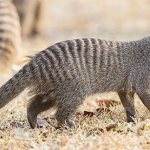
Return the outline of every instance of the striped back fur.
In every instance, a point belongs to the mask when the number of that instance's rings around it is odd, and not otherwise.
[[[116,42],[97,39],[90,38],[70,40],[57,43],[42,51],[32,58],[30,62],[18,73],[3,86],[0,89],[0,107],[4,106],[26,88],[30,86],[30,90],[33,95],[28,106],[28,118],[30,125],[34,128],[36,124],[36,118],[39,113],[50,108],[55,106],[57,108],[56,117],[57,121],[61,124],[67,123],[70,126],[69,118],[86,97],[98,93],[114,91],[118,93],[120,98],[127,113],[128,121],[132,121],[131,117],[135,115],[133,96],[136,91],[147,108],[150,109],[150,101],[148,101],[148,92],[150,89],[150,85],[148,80],[150,75],[150,36],[141,40],[126,42]],[[143,94],[147,94],[147,98],[144,98]]]
[[[10,0],[0,0],[0,73],[6,72],[6,71],[10,70],[11,65],[15,62],[16,57],[20,51],[21,38],[20,31],[20,25],[18,15],[14,6],[11,2]]]

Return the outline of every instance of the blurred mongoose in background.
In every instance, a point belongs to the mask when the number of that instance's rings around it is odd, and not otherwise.
[[[111,91],[117,92],[125,109],[128,123],[129,122],[134,120],[131,118],[135,116],[134,99],[134,93],[136,92],[146,107],[150,110],[150,36],[136,41],[122,42],[108,41],[99,39],[89,38],[70,40],[57,43],[40,52],[32,58],[28,64],[27,64],[5,84],[0,89],[0,109],[18,95],[18,94],[28,87],[33,95],[29,102],[27,109],[27,114],[28,120],[32,128],[35,128],[38,114],[50,108],[55,107],[56,111],[55,117],[60,125],[67,124],[70,128],[72,124],[70,120],[71,117],[75,111],[85,98],[96,93],[110,92]]]
[[[45,14],[44,16],[45,5],[47,5],[46,0],[12,0],[12,1],[16,7],[20,18],[22,33],[23,37],[25,37],[35,35],[42,32],[42,30],[44,25],[43,21],[44,23]]]
[[[21,32],[19,20],[19,16],[18,15],[15,7],[11,2],[10,0],[0,0],[0,74],[8,72],[11,68],[13,63],[17,63],[18,58],[21,54]]]

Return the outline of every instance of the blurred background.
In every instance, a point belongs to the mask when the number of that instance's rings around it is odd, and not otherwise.
[[[56,0],[46,0],[50,3],[47,6],[46,24],[44,32],[52,39],[56,40],[60,40],[68,38],[89,37],[101,38],[114,39],[129,39],[138,38],[142,36],[148,35],[150,31],[150,0],[112,0],[114,1],[106,0],[62,0],[64,1]]]
[[[42,6],[40,10],[40,17],[38,26],[39,30],[35,36],[26,36],[23,41],[23,46],[26,53],[33,51],[39,51],[56,42],[63,40],[77,38],[86,37],[90,37],[106,39],[111,40],[133,40],[141,38],[150,34],[150,0],[112,0],[114,1],[106,0],[49,0],[40,0]],[[32,8],[28,13],[28,17],[31,17],[33,15],[31,14]],[[37,0],[32,0],[33,1],[39,1]],[[30,4],[31,0],[29,0]]]

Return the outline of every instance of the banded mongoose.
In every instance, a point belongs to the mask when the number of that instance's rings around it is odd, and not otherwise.
[[[21,45],[21,31],[20,27],[19,18],[16,10],[14,5],[12,4],[10,0],[0,0],[0,74],[4,72],[6,72],[10,70],[12,63],[18,62],[16,61],[18,55],[18,58],[21,53],[20,51]]]
[[[44,11],[46,3],[46,0],[12,0],[16,7],[19,14],[21,24],[22,34],[25,38],[25,36],[30,36],[35,35],[41,32],[43,28],[44,16]]]
[[[146,107],[150,110],[150,44],[150,37],[147,37],[140,40],[125,42],[117,42],[91,38],[87,39],[88,38],[69,40],[57,43],[40,52],[33,57],[28,64],[27,64],[7,82],[0,89],[0,109],[17,96],[25,89],[28,88],[33,95],[29,102],[27,109],[27,114],[28,120],[32,128],[35,128],[38,114],[55,106],[56,110],[55,116],[60,125],[67,124],[70,128],[72,124],[70,120],[71,117],[75,111],[85,98],[96,93],[110,92],[111,91],[117,92],[125,109],[128,122],[133,121],[133,117],[135,116],[134,99],[134,93],[136,92]]]

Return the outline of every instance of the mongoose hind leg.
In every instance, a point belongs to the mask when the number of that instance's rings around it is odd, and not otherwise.
[[[134,100],[134,92],[127,93],[124,91],[119,91],[118,94],[125,110],[126,111],[127,121],[128,122],[134,122],[133,117],[135,117],[135,113]]]
[[[28,105],[27,111],[27,115],[28,121],[31,127],[31,128],[35,128],[37,124],[37,115],[42,112],[45,111],[54,106],[55,101],[52,99],[48,97],[49,98],[45,98],[42,94],[40,95],[36,95],[33,97],[32,98],[30,101],[30,103]]]
[[[58,126],[66,126],[70,128],[74,126],[74,123],[70,120],[73,114],[81,103],[82,98],[77,97],[73,97],[70,99],[62,99],[62,100],[58,105],[56,113],[56,119],[58,123]]]
[[[136,91],[143,104],[144,104],[149,111],[150,111],[150,88],[149,79],[149,75],[145,74],[143,74],[143,77],[145,78],[140,79],[140,80],[137,87],[136,86]]]
[[[147,108],[150,112],[150,93],[145,91],[146,92],[139,92],[137,93],[139,97],[143,103]]]

